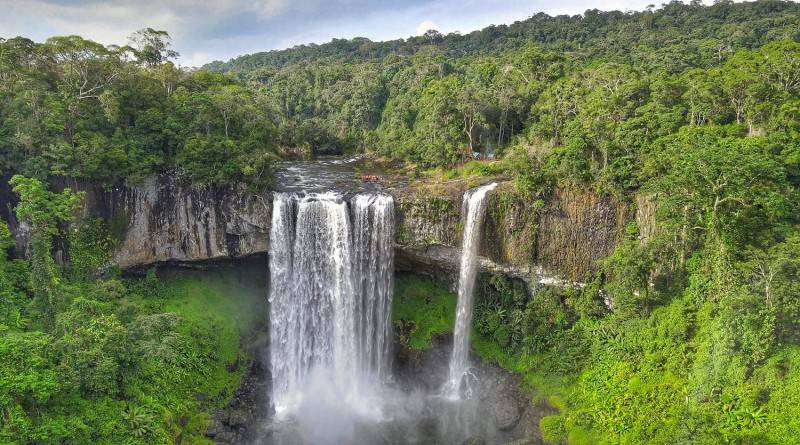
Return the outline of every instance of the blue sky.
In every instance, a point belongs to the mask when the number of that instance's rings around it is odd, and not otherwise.
[[[465,33],[493,24],[513,23],[541,11],[551,14],[578,14],[589,8],[629,10],[639,10],[654,2],[646,0],[609,0],[605,1],[573,0],[546,1],[534,0],[222,0],[204,2],[189,0],[0,0],[0,37],[24,36],[40,42],[52,35],[78,34],[105,44],[124,44],[131,33],[146,26],[168,31],[172,36],[175,49],[181,53],[180,64],[187,66],[198,66],[213,60],[224,60],[246,53],[285,48],[304,43],[323,43],[335,38],[365,37],[375,40],[403,38],[419,34],[432,27],[444,33],[455,31]]]

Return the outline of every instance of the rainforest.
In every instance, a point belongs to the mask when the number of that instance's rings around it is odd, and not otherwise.
[[[105,45],[73,34],[37,41],[24,37],[0,38],[0,444],[571,444],[800,444],[800,3],[775,0],[720,2],[672,2],[634,12],[588,10],[579,15],[550,15],[532,10],[526,19],[462,34],[431,30],[405,39],[381,41],[353,38],[243,55],[193,68],[181,67],[168,30],[143,28],[118,45]]]

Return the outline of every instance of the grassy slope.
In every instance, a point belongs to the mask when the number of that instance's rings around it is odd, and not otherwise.
[[[224,406],[238,387],[247,367],[231,365],[245,362],[248,357],[241,347],[243,339],[253,334],[257,327],[267,319],[266,280],[260,280],[250,267],[222,266],[212,271],[168,271],[162,274],[156,286],[148,287],[154,291],[148,295],[140,295],[136,301],[155,313],[172,312],[182,317],[178,330],[193,343],[186,354],[200,354],[203,358],[199,367],[188,371],[155,369],[134,390],[143,396],[153,398],[154,405],[167,407],[172,412],[179,412],[190,421],[180,430],[184,439],[191,437],[191,443],[202,442],[208,413],[213,409]]]
[[[428,277],[412,274],[402,273],[396,275],[393,305],[393,319],[403,342],[413,349],[424,349],[429,345],[433,335],[449,332],[453,330],[456,304],[456,296],[443,285]]]

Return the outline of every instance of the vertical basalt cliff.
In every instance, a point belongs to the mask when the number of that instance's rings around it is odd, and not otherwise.
[[[548,195],[540,198],[524,196],[510,184],[503,184],[489,196],[484,237],[480,250],[483,271],[500,272],[523,279],[530,284],[562,284],[585,281],[598,269],[600,260],[611,253],[624,234],[625,225],[635,217],[631,205],[592,191],[573,188],[556,188]],[[461,192],[445,195],[431,195],[427,193],[414,193],[399,198],[398,213],[398,244],[401,250],[398,260],[399,267],[406,269],[424,268],[433,275],[445,276],[457,267],[458,240],[462,229],[460,216]]]
[[[173,175],[164,174],[150,177],[138,185],[106,188],[82,183],[59,183],[56,188],[68,187],[86,192],[84,215],[101,217],[106,220],[116,247],[111,261],[124,268],[168,261],[192,261],[243,256],[267,251],[271,206],[269,193],[258,194],[236,187],[192,187],[184,184]]]

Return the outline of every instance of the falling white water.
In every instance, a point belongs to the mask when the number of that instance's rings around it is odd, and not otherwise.
[[[355,275],[356,327],[357,350],[359,359],[359,369],[368,371],[370,376],[382,379],[388,378],[390,364],[392,339],[391,326],[391,314],[394,267],[394,208],[393,197],[386,195],[358,195],[352,200],[353,214],[354,259]]]
[[[367,401],[371,396],[370,389],[384,377],[388,369],[391,338],[391,307],[393,260],[393,199],[384,195],[358,195],[352,199],[352,216],[346,200],[334,193],[300,195],[276,193],[274,197],[271,233],[270,275],[271,362],[273,382],[273,401],[279,414],[303,411],[313,414],[326,407],[320,404],[320,388],[335,392],[327,398],[337,402],[329,407],[333,410],[371,414]]]
[[[497,187],[496,182],[465,192],[462,203],[462,215],[465,220],[462,243],[459,278],[458,296],[453,348],[449,368],[449,376],[444,388],[445,394],[452,398],[467,398],[471,396],[469,388],[469,365],[468,361],[470,328],[473,311],[473,297],[477,268],[477,258],[486,206],[485,200],[487,193]]]

